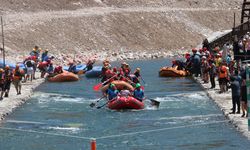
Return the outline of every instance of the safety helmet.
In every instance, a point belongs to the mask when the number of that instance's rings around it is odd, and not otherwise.
[[[1,67],[0,69],[0,73],[2,73],[4,71]]]
[[[198,49],[194,48],[193,47],[192,52],[197,52],[197,50]]]
[[[140,71],[140,68],[136,68],[136,71]]]
[[[141,87],[140,83],[137,83],[136,85],[136,89],[137,88]]]
[[[6,67],[5,65],[5,69],[9,69],[11,68],[7,65]]]
[[[113,87],[115,87],[115,85],[116,84],[112,83],[110,85],[111,89]]]

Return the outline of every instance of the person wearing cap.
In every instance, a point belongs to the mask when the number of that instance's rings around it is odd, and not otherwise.
[[[13,81],[12,82],[16,90],[17,94],[17,95],[21,94],[21,89],[22,85],[21,84],[22,76],[23,76],[21,72],[18,64],[17,64],[15,69],[13,71]]]
[[[117,89],[115,84],[111,83],[109,86],[109,87],[106,92],[106,93],[103,94],[106,96],[107,96],[108,100],[112,100],[117,97],[117,96],[119,92]]]
[[[137,83],[133,94],[134,98],[135,98],[140,101],[142,102],[144,98],[144,92],[141,88],[141,87],[140,83]]]
[[[0,89],[2,93],[4,89],[4,71],[1,67],[0,70]],[[4,99],[3,98],[1,93],[0,96],[1,94],[0,100]]]
[[[5,67],[4,74],[4,88],[1,94],[1,98],[3,95],[4,94],[5,94],[4,97],[8,97],[11,84],[13,75],[11,71],[9,66],[8,65]]]

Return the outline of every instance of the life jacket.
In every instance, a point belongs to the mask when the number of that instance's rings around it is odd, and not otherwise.
[[[4,80],[7,81],[11,81],[12,79],[12,72],[10,70],[6,70],[4,73]]]
[[[139,89],[135,89],[134,92],[134,97],[139,100],[142,101],[144,97],[144,93],[142,89],[137,90]]]
[[[107,93],[109,100],[111,100],[115,98],[115,96],[116,98],[118,94],[118,90],[114,90],[109,88],[106,93]]]
[[[26,66],[29,67],[33,67],[33,65],[31,61],[32,60],[28,60],[26,63]]]
[[[219,78],[227,78],[227,67],[223,65],[223,66],[220,67],[219,72]]]
[[[22,78],[22,74],[20,70],[16,70],[16,68],[13,72],[13,80],[21,80]]]

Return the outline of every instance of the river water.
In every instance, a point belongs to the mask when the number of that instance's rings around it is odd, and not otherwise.
[[[136,111],[111,111],[104,107],[100,109],[90,108],[89,104],[97,100],[101,97],[101,93],[97,92],[93,92],[92,87],[100,81],[93,79],[87,79],[81,76],[81,81],[70,83],[45,83],[40,86],[30,100],[10,115],[1,126],[0,133],[0,150],[81,150],[90,149],[90,138],[97,138],[97,149],[102,150],[145,150],[180,149],[206,149],[245,150],[250,147],[250,141],[237,132],[234,128],[226,119],[218,107],[206,95],[196,83],[190,78],[158,78],[158,71],[161,66],[169,65],[171,60],[161,60],[141,61],[137,61],[129,62],[134,70],[139,65],[142,70],[142,75],[144,80],[145,94],[148,98],[152,98],[161,102],[159,109],[155,109],[150,106],[149,102],[146,102],[147,106],[144,110]],[[106,101],[100,101],[98,105],[102,105]],[[115,62],[113,66],[118,65]]]

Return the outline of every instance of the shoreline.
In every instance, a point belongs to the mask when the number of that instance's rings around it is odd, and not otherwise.
[[[249,140],[250,140],[250,133],[248,130],[248,118],[244,117],[243,119],[241,116],[241,114],[228,114],[231,112],[230,108],[232,108],[232,102],[231,93],[231,89],[230,89],[226,92],[221,94],[217,93],[219,92],[219,86],[217,82],[216,84],[216,88],[214,89],[210,89],[211,85],[210,86],[210,82],[206,84],[202,83],[202,82],[201,78],[197,78],[193,77],[194,81],[199,84],[204,91],[211,100],[220,108],[224,115],[229,121],[229,123],[233,125],[233,127]]]
[[[8,98],[4,97],[3,100],[0,101],[0,124],[6,117],[7,116],[11,113],[17,108],[19,107],[31,98],[31,96],[36,88],[43,83],[44,83],[45,80],[41,78],[36,78],[38,79],[31,81],[33,82],[27,81],[26,83],[22,83],[22,94],[20,95],[16,95],[16,91],[13,84],[11,83],[12,84],[10,89],[9,96]],[[36,75],[37,77],[39,73],[37,73]]]

